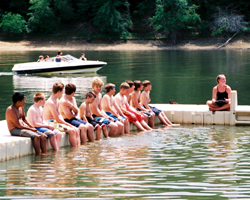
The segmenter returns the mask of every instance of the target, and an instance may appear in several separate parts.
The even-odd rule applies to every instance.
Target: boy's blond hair
[[[95,87],[102,86],[104,85],[103,81],[99,78],[97,78],[93,80],[92,85],[93,90]]]
[[[37,103],[41,100],[44,100],[45,98],[44,94],[42,93],[36,93],[33,98],[34,102]]]

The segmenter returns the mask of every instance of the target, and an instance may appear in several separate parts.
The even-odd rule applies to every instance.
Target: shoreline
[[[222,44],[226,42],[226,38],[219,38],[215,39],[208,39],[190,40],[181,42],[176,45],[172,45],[169,41],[163,40],[127,40],[126,42],[123,40],[107,41],[109,40],[93,40],[92,42],[88,42],[84,39],[30,39],[28,40],[26,39],[18,41],[0,41],[0,51],[44,51],[42,50],[51,51],[65,50],[100,51],[128,51],[167,50],[215,50]],[[236,39],[229,42],[226,47],[220,48],[226,50],[250,49],[250,42],[246,41],[242,39]]]

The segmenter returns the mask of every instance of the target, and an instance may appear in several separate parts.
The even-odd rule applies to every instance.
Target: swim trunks
[[[44,127],[36,127],[37,130],[42,133],[46,134],[48,138],[49,139],[54,136],[54,135],[59,133],[60,132],[56,129],[52,130],[48,128]]]
[[[94,127],[98,124],[102,125],[101,124],[103,123],[100,123],[96,121],[94,121],[96,120],[89,117],[86,117],[89,123],[93,125]]]
[[[73,125],[74,126],[78,127],[82,124],[84,124],[84,125],[88,123],[83,120],[75,118],[71,118],[73,119],[68,120],[70,119],[64,119],[65,121]]]
[[[151,110],[158,116],[162,111],[163,110],[160,110],[155,107],[148,105]],[[142,107],[147,108],[145,106]]]
[[[119,119],[111,113],[110,112],[106,112],[107,115],[111,117],[116,121],[120,120]],[[123,119],[125,119],[123,116],[119,116]]]
[[[51,119],[47,120],[48,124],[58,130],[62,132],[68,132],[69,130],[68,126],[64,124],[59,123],[55,120],[54,119]]]
[[[125,114],[124,112],[125,116],[127,116],[130,123],[135,123],[133,122],[139,121],[139,122],[143,120],[141,116],[134,112],[128,109],[126,112]],[[130,116],[132,115],[128,115],[127,112],[129,112],[135,115],[136,117],[136,119],[134,119]]]
[[[98,122],[104,123],[105,125],[109,125],[111,122],[112,121],[107,118],[101,117],[99,117],[93,114],[92,117]]]
[[[135,108],[136,110],[142,112],[148,116],[149,118],[155,115],[154,112],[150,112],[142,111],[141,109],[137,108]]]
[[[93,125],[95,129],[99,126],[103,127],[107,126],[105,124],[97,121],[96,120],[89,117],[86,117],[89,123]]]
[[[14,136],[29,137],[33,139],[38,135],[42,135],[44,134],[38,131],[35,132],[30,130],[24,129],[15,128],[11,130],[10,129],[10,133],[13,137]]]

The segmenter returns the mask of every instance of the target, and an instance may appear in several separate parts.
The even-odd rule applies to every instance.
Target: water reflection
[[[92,82],[97,76],[96,74],[83,75],[83,73],[80,77],[78,73],[77,75],[66,76],[62,75],[58,76],[51,77],[53,76],[38,76],[30,75],[24,76],[14,75],[13,78],[13,88],[14,92],[21,91],[25,94],[26,98],[26,101],[25,108],[27,108],[33,104],[33,97],[35,93],[40,92],[44,93],[47,100],[52,93],[52,88],[53,84],[57,82],[61,82],[65,84],[71,83],[75,84],[77,88],[75,96],[79,107],[85,98],[86,93],[91,90],[92,90]],[[98,76],[98,77],[102,79],[105,84],[107,78],[104,76]]]
[[[78,148],[63,148],[57,153],[50,152],[47,156],[30,156],[5,162],[5,166],[0,166],[0,194],[6,199],[11,197],[20,199],[27,198],[33,199],[42,198],[70,198],[82,199],[86,198],[109,199],[132,199],[145,198],[154,199],[158,198],[165,199],[223,199],[244,197],[249,199],[249,184],[250,180],[249,171],[249,148],[250,132],[240,127],[214,126],[183,126],[178,128],[158,129],[154,131],[128,135],[121,137],[98,141]]]

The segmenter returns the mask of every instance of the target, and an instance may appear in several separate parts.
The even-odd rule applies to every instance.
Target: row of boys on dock
[[[141,131],[153,130],[155,118],[156,114],[164,125],[169,126],[173,125],[162,111],[149,105],[150,99],[150,91],[152,87],[150,81],[127,81],[121,84],[119,93],[115,94],[115,85],[111,83],[105,85],[106,94],[102,97],[101,91],[104,84],[101,79],[97,78],[92,82],[93,91],[89,91],[86,95],[86,99],[78,109],[76,101],[74,96],[76,91],[76,85],[69,83],[64,87],[64,83],[54,83],[52,90],[52,94],[46,102],[45,97],[41,92],[34,95],[34,104],[28,110],[26,119],[24,110],[25,98],[22,92],[15,92],[12,97],[13,104],[6,109],[6,119],[9,131],[12,136],[20,136],[32,138],[34,147],[36,154],[47,153],[47,137],[53,149],[57,151],[59,150],[61,138],[61,132],[67,132],[69,135],[69,141],[72,146],[78,146],[82,143],[87,143],[87,139],[92,143],[95,139],[100,140],[102,131],[105,138],[112,137],[129,133],[129,123],[132,123]],[[140,92],[144,87],[144,92]],[[62,93],[65,88],[65,94]],[[109,126],[109,132],[107,128]]]

